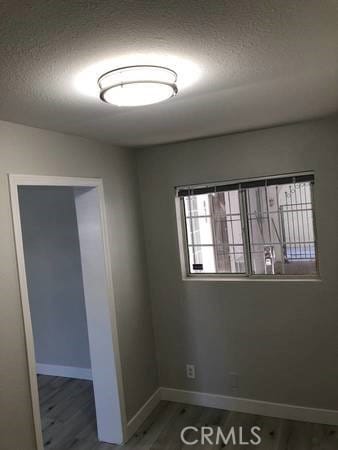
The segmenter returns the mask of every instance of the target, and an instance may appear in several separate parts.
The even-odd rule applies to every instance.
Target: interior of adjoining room
[[[11,176],[11,189],[16,225],[16,240],[19,262],[22,291],[27,293],[23,303],[27,344],[29,348],[30,381],[35,408],[35,425],[43,440],[40,446],[55,448],[69,447],[84,426],[97,441],[116,443],[122,442],[125,413],[119,375],[118,344],[114,322],[109,319],[112,292],[109,281],[109,257],[105,251],[106,230],[102,185],[99,180],[79,179],[64,178]],[[65,427],[72,432],[62,432]]]

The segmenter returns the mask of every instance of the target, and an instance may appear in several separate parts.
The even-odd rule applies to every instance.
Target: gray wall
[[[239,373],[238,396],[269,401],[336,409],[338,405],[338,329],[337,325],[338,311],[337,266],[338,245],[337,236],[338,211],[337,188],[338,151],[338,118],[333,118],[215,138],[149,148],[137,153],[142,200],[150,283],[160,376],[160,385],[226,395],[232,395],[229,372]],[[281,174],[314,169],[316,178],[315,195],[320,256],[321,282],[261,281],[209,282],[199,281],[181,281],[174,200],[174,186],[195,183]],[[196,364],[196,380],[188,380],[185,376],[185,363]]]
[[[154,344],[151,320],[151,310],[148,297],[145,269],[142,229],[139,212],[136,167],[133,152],[81,138],[0,121],[0,203],[1,207],[0,224],[1,248],[0,275],[1,296],[0,309],[0,400],[2,407],[0,422],[1,450],[24,449],[35,450],[35,443],[22,316],[8,182],[8,173],[35,174],[88,177],[98,177],[103,178],[111,253],[113,278],[117,309],[117,320],[128,418],[131,418],[157,387],[157,371],[154,356]]]
[[[27,186],[19,188],[19,198],[27,280],[37,363],[87,368],[91,367],[81,265],[81,261],[76,213],[73,189],[65,187],[48,187]]]

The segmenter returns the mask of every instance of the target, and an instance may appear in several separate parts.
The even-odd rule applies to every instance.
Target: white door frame
[[[106,283],[107,285],[107,292],[110,303],[109,307],[111,311],[111,326],[119,400],[120,412],[120,418],[122,427],[123,441],[125,441],[127,434],[127,423],[121,364],[117,329],[115,301],[111,266],[111,262],[104,194],[102,179],[91,178],[68,177],[12,174],[9,174],[9,180],[12,211],[15,242],[23,317],[31,396],[33,416],[35,431],[37,450],[44,450],[43,443],[39,401],[34,344],[25,265],[21,223],[18,190],[18,186],[47,186],[96,188],[98,195],[100,206],[101,225],[104,250]]]

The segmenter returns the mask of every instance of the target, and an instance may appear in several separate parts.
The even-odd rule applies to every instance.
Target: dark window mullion
[[[239,192],[240,214],[242,225],[242,230],[243,250],[245,262],[246,269],[246,273],[248,276],[252,275],[251,247],[250,245],[249,226],[248,211],[247,200],[247,194],[246,189],[240,189]]]
[[[186,208],[184,198],[182,197],[183,213],[182,221],[183,220],[184,221],[184,225],[185,239],[184,238],[185,244],[185,254],[186,268],[189,274],[192,274],[191,268],[192,266],[192,261],[190,261],[189,244],[189,233],[187,225],[186,214]]]

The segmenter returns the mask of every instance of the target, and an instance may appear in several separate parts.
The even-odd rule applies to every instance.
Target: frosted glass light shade
[[[177,76],[175,72],[165,67],[153,66],[132,66],[117,69],[103,75],[99,78],[98,83],[100,90],[100,97],[104,102],[119,106],[124,106],[128,107],[146,105],[157,103],[168,99],[178,93],[176,82]]]

